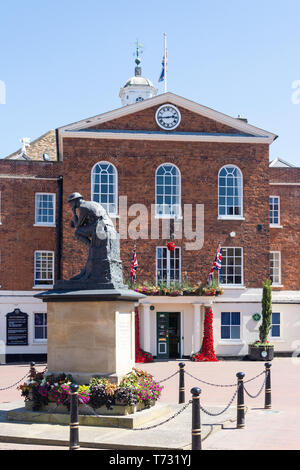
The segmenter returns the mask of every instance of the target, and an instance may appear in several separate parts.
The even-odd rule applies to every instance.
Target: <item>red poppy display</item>
[[[192,360],[196,362],[217,362],[218,360],[215,354],[214,348],[213,335],[213,313],[211,307],[206,307],[205,310],[204,326],[204,330],[203,341],[201,351],[197,353],[192,356]]]
[[[154,362],[152,355],[152,354],[141,349],[140,344],[140,335],[139,314],[138,309],[136,306],[135,311],[135,362],[138,363],[145,363]]]

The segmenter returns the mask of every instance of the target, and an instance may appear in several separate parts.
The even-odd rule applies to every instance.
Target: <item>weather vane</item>
[[[135,45],[136,45],[136,51],[134,55],[136,55],[136,59],[135,61],[137,65],[139,65],[141,61],[140,56],[143,52],[143,49],[144,45],[140,43],[139,42],[137,38]]]

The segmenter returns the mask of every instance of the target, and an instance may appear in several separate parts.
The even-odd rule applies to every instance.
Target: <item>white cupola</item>
[[[140,50],[140,46],[137,42],[136,57],[135,61],[136,65],[135,70],[135,75],[128,80],[120,91],[119,95],[121,99],[123,106],[130,105],[149,98],[156,96],[158,91],[150,80],[141,76],[141,65],[140,67],[141,60],[139,56]]]

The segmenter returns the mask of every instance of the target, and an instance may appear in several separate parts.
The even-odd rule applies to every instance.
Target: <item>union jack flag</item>
[[[136,273],[138,265],[136,251],[136,245],[134,245],[134,247],[132,257],[132,262],[130,274],[131,277],[133,282],[136,283]]]
[[[212,281],[214,271],[217,270],[220,272],[220,276],[221,278],[222,260],[222,251],[221,244],[219,244],[216,256],[211,269],[208,275],[207,282],[208,285],[210,285]]]
[[[161,82],[165,80],[165,77],[167,69],[167,53],[166,51],[162,61],[162,70],[160,75],[159,78],[158,82]]]

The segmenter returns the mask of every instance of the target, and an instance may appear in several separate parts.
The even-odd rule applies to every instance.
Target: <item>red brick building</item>
[[[58,129],[32,143],[30,160],[16,153],[0,161],[1,220],[0,321],[0,358],[4,361],[44,357],[46,353],[47,322],[46,305],[34,298],[35,294],[52,286],[57,279],[67,279],[79,272],[85,260],[86,251],[74,238],[70,223],[72,214],[66,201],[69,194],[77,190],[88,200],[96,200],[106,207],[120,233],[124,280],[128,281],[133,245],[137,243],[138,269],[138,283],[205,283],[220,242],[224,254],[220,281],[225,293],[217,297],[180,296],[176,297],[148,296],[140,305],[142,347],[158,357],[187,357],[201,347],[203,311],[204,305],[213,305],[216,354],[220,356],[247,355],[248,343],[257,339],[259,323],[252,316],[261,311],[262,282],[271,275],[273,282],[273,312],[271,336],[277,352],[290,353],[298,348],[300,288],[299,266],[294,262],[300,238],[299,194],[300,190],[300,170],[278,160],[269,166],[269,147],[277,136],[270,132],[252,126],[243,119],[230,117],[171,93],[164,93],[129,105]],[[168,329],[163,347],[159,341],[159,327]],[[165,246],[173,234],[176,250],[171,253]],[[44,152],[52,157],[47,161],[42,159]]]

